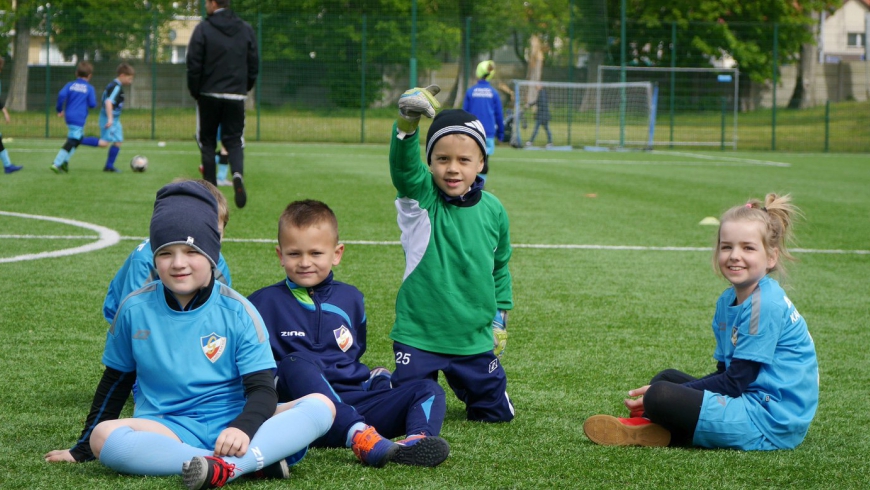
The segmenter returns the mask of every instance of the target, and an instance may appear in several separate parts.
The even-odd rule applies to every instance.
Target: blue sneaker
[[[396,442],[399,447],[399,449],[393,457],[392,461],[401,464],[417,466],[434,467],[446,460],[449,454],[450,447],[446,440],[440,437],[417,434]]]
[[[357,432],[353,435],[352,442],[352,449],[354,453],[361,462],[366,465],[378,468],[382,467],[393,458],[396,452],[400,450],[400,446],[387,439],[383,438],[376,430],[373,426],[366,426],[366,429]]]
[[[6,174],[10,174],[18,171],[22,169],[24,167],[22,166],[10,165],[4,167],[4,173]]]
[[[113,167],[104,167],[103,171],[105,172],[116,173],[120,173],[121,171],[120,169]]]

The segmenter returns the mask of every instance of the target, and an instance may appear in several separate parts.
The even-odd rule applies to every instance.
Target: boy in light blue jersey
[[[89,109],[96,107],[96,97],[94,88],[89,82],[93,72],[93,66],[88,61],[80,61],[77,66],[76,73],[77,79],[66,84],[58,94],[56,109],[58,117],[64,117],[68,128],[67,140],[59,151],[51,167],[55,173],[68,172],[68,162],[82,141],[84,128],[88,115]]]
[[[85,447],[106,466],[121,473],[151,476],[180,475],[189,489],[217,488],[245,474],[289,478],[288,457],[294,463],[301,459],[311,442],[325,433],[333,423],[334,406],[326,397],[316,394],[278,406],[272,376],[275,365],[269,346],[269,334],[257,310],[240,294],[215,280],[214,271],[220,250],[216,201],[207,189],[194,181],[171,183],[158,191],[151,222],[150,241],[154,250],[154,264],[160,278],[125,298],[108,332],[102,362],[106,367],[96,392],[79,447]],[[142,389],[132,418],[117,419],[135,379]],[[57,450],[43,456],[48,461],[78,461],[69,450]]]
[[[8,152],[5,148],[2,141],[2,133],[0,133],[0,160],[3,164],[5,174],[10,174],[21,170],[23,166],[12,165]],[[6,123],[10,123],[10,117],[4,101],[0,101],[0,110],[3,113]],[[0,71],[2,71],[6,60],[0,57]],[[2,93],[2,89],[0,89],[0,93]]]
[[[792,238],[792,224],[799,211],[790,203],[790,197],[770,193],[761,201],[756,199],[730,209],[721,218],[713,267],[732,284],[718,299],[712,325],[716,346],[714,356],[718,370],[700,379],[672,369],[659,372],[648,385],[629,391],[625,404],[630,411],[629,419],[596,414],[585,421],[584,431],[591,441],[603,445],[640,445],[644,446],[689,445],[708,448],[730,448],[748,451],[759,450],[793,449],[803,441],[818,407],[819,375],[815,348],[806,323],[771,273],[778,272],[784,276],[783,259],[791,259],[787,246]]]
[[[99,117],[99,123],[101,130],[101,138],[91,137],[82,138],[81,144],[96,147],[109,147],[106,163],[103,170],[107,172],[121,172],[114,166],[123,140],[123,130],[120,119],[125,99],[123,86],[131,84],[135,76],[135,71],[132,66],[123,61],[117,68],[117,77],[107,85],[101,96],[101,109]]]

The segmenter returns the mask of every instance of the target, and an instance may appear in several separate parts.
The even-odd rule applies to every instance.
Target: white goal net
[[[543,82],[524,80],[513,80],[512,108],[506,110],[506,139],[514,146],[569,148],[592,146],[649,147],[653,137],[655,101],[653,84],[649,82],[609,83],[589,83]]]

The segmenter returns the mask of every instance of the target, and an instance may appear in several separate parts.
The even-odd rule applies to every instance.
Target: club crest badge
[[[352,347],[353,343],[353,338],[350,331],[346,326],[342,325],[341,327],[333,331],[337,344],[342,351],[346,352]]]
[[[226,337],[222,337],[213,332],[206,336],[201,337],[201,347],[204,354],[208,360],[214,363],[220,358],[226,347],[227,341]]]
[[[736,327],[732,327],[732,330],[731,341],[734,346],[736,346],[738,338],[738,328]]]

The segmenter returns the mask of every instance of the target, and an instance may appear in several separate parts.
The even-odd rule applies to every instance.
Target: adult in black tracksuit
[[[253,87],[258,74],[258,50],[255,33],[251,26],[239,18],[228,8],[230,0],[206,0],[207,19],[196,26],[189,42],[186,62],[189,92],[197,102],[197,141],[200,147],[203,175],[206,180],[216,185],[216,167],[214,159],[218,127],[220,127],[222,144],[228,150],[233,179],[235,202],[240,209],[246,204],[247,196],[243,181],[244,158],[243,154],[244,138],[245,101],[247,94]]]

